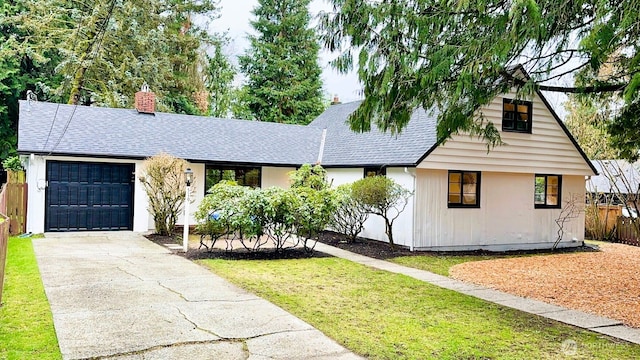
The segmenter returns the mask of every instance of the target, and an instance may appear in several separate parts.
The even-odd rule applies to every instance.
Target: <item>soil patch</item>
[[[243,260],[263,260],[286,259],[297,259],[313,257],[329,257],[329,255],[316,251],[309,253],[302,248],[291,248],[278,252],[272,249],[265,248],[255,251],[249,251],[241,247],[235,248],[231,251],[215,248],[210,251],[205,248],[199,248],[192,242],[186,254],[180,250],[171,250],[174,254],[179,255],[191,260],[206,259]],[[157,234],[144,235],[149,240],[159,245],[172,244],[182,245],[182,241],[181,237],[162,236]]]
[[[509,293],[550,303],[618,320],[629,326],[640,328],[640,260],[640,247],[609,243],[600,244],[600,252],[567,253],[554,255],[498,259],[464,263],[452,267],[449,272],[453,278],[489,287]]]
[[[548,249],[534,250],[525,250],[502,252],[495,252],[483,250],[447,252],[427,251],[411,251],[405,247],[397,246],[392,250],[388,243],[376,240],[358,237],[355,242],[349,242],[349,237],[342,234],[330,231],[325,231],[319,235],[319,242],[365,256],[377,259],[384,260],[405,256],[439,256],[452,255],[456,256],[473,255],[502,255],[509,254],[513,255],[524,254],[541,254],[550,253],[554,254],[563,253],[588,252],[598,251],[593,247],[589,246],[585,246],[570,248],[563,248],[553,251]]]

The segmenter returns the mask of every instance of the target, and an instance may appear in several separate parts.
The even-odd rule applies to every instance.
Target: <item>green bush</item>
[[[331,226],[335,231],[349,236],[349,241],[354,242],[359,234],[364,230],[364,224],[368,218],[369,212],[366,206],[362,203],[356,200],[352,195],[352,184],[344,184],[337,187],[335,190],[336,209],[332,215]]]
[[[230,236],[241,242],[246,250],[257,250],[267,241],[271,241],[275,250],[279,252],[302,244],[307,252],[311,252],[313,248],[309,240],[316,238],[318,233],[326,227],[335,209],[333,190],[328,189],[318,190],[305,186],[288,189],[277,188],[255,189],[239,186],[232,182],[222,182],[212,187],[212,192],[203,199],[196,213],[197,227],[203,236],[209,236],[212,242],[210,250],[217,239]]]
[[[326,179],[326,170],[320,165],[311,166],[310,164],[303,164],[298,170],[290,172],[289,175],[292,188],[308,187],[317,190],[321,190],[329,188],[330,186]]]
[[[16,171],[20,171],[24,170],[24,169],[20,161],[19,156],[11,156],[13,157],[6,158],[2,163],[3,168],[6,170]]]
[[[357,181],[352,184],[352,195],[355,200],[363,205],[370,213],[381,216],[385,222],[385,232],[388,238],[389,243],[392,249],[394,248],[393,231],[393,223],[405,209],[412,194],[412,193],[391,179],[384,176],[376,176],[372,177],[367,177]]]

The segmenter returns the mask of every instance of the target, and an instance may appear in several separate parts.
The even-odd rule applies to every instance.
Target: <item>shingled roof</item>
[[[272,165],[297,165],[317,162],[323,130],[315,127],[185,115],[164,113],[146,114],[139,113],[135,110],[66,105],[42,102],[20,101],[20,113],[18,151],[24,153],[98,157],[145,158],[163,152],[192,161],[211,162],[225,162]]]
[[[358,108],[362,101],[332,105],[308,126],[327,129],[325,144],[322,159],[322,165],[330,166],[415,166],[432,146],[436,144],[437,137],[436,132],[437,114],[430,114],[422,109],[415,110],[407,126],[400,134],[394,135],[382,132],[372,123],[370,132],[358,133],[351,131],[348,122],[349,115]]]
[[[436,142],[435,117],[420,109],[415,111],[408,125],[401,134],[382,133],[373,124],[371,132],[355,133],[350,130],[347,120],[350,115],[362,102],[333,105],[309,125],[305,126],[165,113],[143,114],[135,110],[66,105],[43,102],[20,101],[20,113],[18,151],[24,153],[95,157],[144,158],[163,152],[192,161],[201,162],[277,165],[300,165],[306,163],[316,163],[321,152],[323,133],[326,131],[321,163],[325,166],[408,166],[417,164],[421,158]]]

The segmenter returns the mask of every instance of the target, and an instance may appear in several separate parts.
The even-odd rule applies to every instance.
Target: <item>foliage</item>
[[[348,235],[351,242],[355,241],[360,233],[364,230],[364,224],[368,218],[369,214],[366,207],[355,199],[352,194],[352,184],[344,184],[339,186],[335,190],[337,207],[333,215],[331,223],[331,227],[338,232],[344,234]]]
[[[248,93],[249,89],[246,85],[241,87],[231,89],[231,102],[230,107],[233,118],[237,119],[252,120],[256,120],[252,112],[249,107],[249,97]]]
[[[18,100],[25,98],[27,90],[33,90],[40,100],[56,101],[60,99],[43,92],[50,87],[56,87],[61,79],[53,73],[59,59],[59,55],[56,50],[48,51],[45,60],[32,53],[22,45],[28,37],[27,33],[19,29],[19,25],[12,21],[13,17],[26,11],[23,1],[5,1],[0,3],[0,159],[5,159],[16,154],[18,114]]]
[[[19,171],[24,170],[24,169],[20,160],[19,156],[16,155],[8,158],[3,161],[2,160],[2,165],[5,170]]]
[[[16,48],[28,53],[40,62],[47,63],[51,58],[50,53],[59,54],[55,72],[65,79],[54,91],[72,104],[95,105],[117,107],[130,107],[135,93],[145,81],[159,95],[158,110],[182,113],[200,113],[194,96],[204,90],[201,47],[211,43],[212,37],[207,34],[205,26],[192,23],[191,16],[206,16],[212,18],[217,16],[217,2],[212,0],[197,1],[140,0],[130,1],[105,0],[91,3],[63,0],[24,0],[24,10],[9,19],[18,31],[31,34],[23,41],[15,44]]]
[[[208,114],[215,117],[226,118],[231,114],[234,91],[232,85],[236,72],[226,56],[223,54],[222,49],[223,42],[219,41],[215,44],[214,54],[208,58],[208,64],[205,81],[205,86],[209,96],[209,109]]]
[[[289,191],[294,191],[299,199],[298,208],[295,213],[295,230],[297,235],[302,237],[305,241],[304,245],[305,249],[313,249],[314,244],[309,246],[309,240],[316,240],[319,233],[325,229],[331,221],[337,207],[337,202],[335,196],[335,192],[331,189],[325,188],[320,190],[309,187],[303,187],[301,188],[293,188]]]
[[[292,188],[307,187],[317,190],[327,189],[330,185],[326,179],[326,170],[320,165],[311,166],[310,164],[303,164],[298,170],[290,172],[289,175]]]
[[[568,112],[565,124],[590,160],[596,160],[613,159],[617,158],[617,151],[610,145],[610,136],[606,129],[607,124],[606,120],[602,116],[602,112],[598,110],[592,102],[586,102],[581,99],[574,96],[570,96],[569,101],[565,103],[565,107]]]
[[[343,52],[332,64],[340,71],[347,72],[356,67],[364,88],[365,99],[350,118],[351,128],[360,131],[369,131],[372,121],[381,129],[397,133],[405,127],[414,108],[439,109],[437,133],[439,139],[447,139],[452,133],[468,131],[481,135],[493,146],[500,137],[491,124],[473,115],[480,106],[485,105],[496,96],[515,88],[521,98],[531,97],[535,90],[543,90],[582,93],[591,98],[601,97],[620,102],[621,107],[610,129],[615,145],[628,147],[625,156],[633,156],[640,145],[638,114],[640,107],[640,55],[638,49],[640,13],[634,1],[577,1],[559,2],[550,0],[534,1],[454,1],[398,0],[387,1],[331,0],[333,11],[322,14],[320,21],[321,35],[328,50]],[[565,81],[575,81],[575,87],[549,85],[549,81]],[[526,78],[513,71],[518,64],[530,77]]]
[[[270,240],[275,251],[280,252],[301,245],[308,252],[312,252],[315,242],[309,242],[316,239],[319,232],[325,229],[335,209],[335,202],[332,190],[326,188],[319,190],[308,187],[285,189],[275,187],[264,189],[255,189],[239,186],[233,182],[223,181],[212,187],[211,193],[205,196],[196,213],[198,228],[202,235],[201,243],[211,250],[218,239],[224,238],[227,242],[227,249],[232,249],[230,242],[237,240],[246,250],[253,251],[258,250]],[[210,246],[204,243],[204,239],[208,236],[211,242]]]
[[[43,286],[33,249],[31,239],[13,237],[8,240],[8,252],[6,266],[5,287],[3,295],[3,303],[0,307],[0,359],[62,359],[59,348],[50,307]]]
[[[379,270],[342,259],[328,257],[282,261],[206,260],[201,262],[216,273],[249,291],[267,299],[315,327],[347,348],[368,359],[573,359],[570,355],[563,357],[561,352],[564,340],[570,339],[579,344],[576,359],[636,359],[640,345],[621,342],[599,334],[495,304],[470,296],[436,286],[399,274]]]
[[[307,124],[323,111],[320,74],[321,70],[318,64],[319,44],[314,30],[309,27],[310,17],[308,9],[310,0],[258,0],[258,5],[253,12],[257,19],[250,23],[257,34],[249,36],[250,46],[244,55],[239,57],[241,71],[247,78],[243,102],[247,104],[254,118],[262,121],[295,124]]]
[[[393,223],[405,209],[412,194],[412,193],[391,179],[384,176],[375,176],[371,177],[367,177],[357,181],[352,184],[352,195],[354,199],[365,207],[369,213],[381,216],[385,222],[385,231],[392,249],[394,248],[393,233]]]
[[[165,153],[161,153],[145,160],[144,165],[145,171],[139,178],[144,188],[149,200],[149,212],[153,216],[156,234],[172,236],[175,232],[176,222],[181,212],[185,199],[186,188],[184,171],[187,169],[187,161],[174,157]]]

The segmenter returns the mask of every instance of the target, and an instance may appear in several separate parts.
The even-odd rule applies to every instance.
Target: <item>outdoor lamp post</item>
[[[189,223],[189,216],[190,194],[190,189],[193,178],[193,171],[189,168],[187,168],[184,173],[185,175],[185,181],[186,187],[184,211],[184,219],[183,224],[184,222],[183,237],[183,251],[186,253],[188,250]]]

